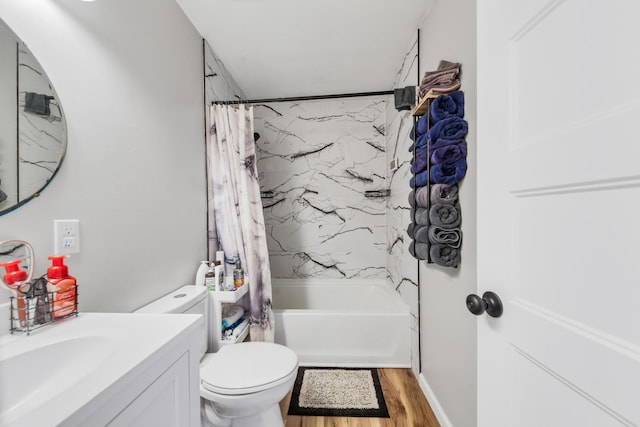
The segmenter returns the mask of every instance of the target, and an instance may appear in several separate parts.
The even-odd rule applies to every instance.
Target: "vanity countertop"
[[[134,400],[155,377],[163,373],[163,366],[186,354],[195,373],[189,373],[197,384],[198,351],[203,323],[201,315],[167,314],[82,313],[76,318],[71,318],[35,331],[31,334],[0,335],[0,426],[72,425],[104,425],[114,418],[129,402]]]

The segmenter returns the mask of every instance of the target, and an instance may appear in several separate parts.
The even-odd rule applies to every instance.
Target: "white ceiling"
[[[426,11],[433,0],[176,0],[193,24],[212,47],[250,99],[391,90],[397,69]]]

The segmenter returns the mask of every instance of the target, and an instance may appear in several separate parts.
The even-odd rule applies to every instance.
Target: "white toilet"
[[[272,343],[250,342],[226,345],[216,353],[206,353],[208,336],[217,325],[212,325],[208,317],[208,293],[205,287],[185,286],[139,309],[135,313],[180,313],[203,314],[205,318],[205,328],[202,339],[202,357],[200,365],[200,389],[202,422],[203,426],[227,427],[284,427],[278,403],[287,395],[295,380],[298,366],[298,356],[291,350],[284,346]]]

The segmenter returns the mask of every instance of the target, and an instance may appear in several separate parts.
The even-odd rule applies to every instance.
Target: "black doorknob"
[[[486,311],[487,314],[492,317],[500,317],[503,312],[503,305],[498,295],[490,291],[486,291],[481,298],[477,295],[473,294],[468,295],[466,299],[467,308],[473,315],[481,315]]]

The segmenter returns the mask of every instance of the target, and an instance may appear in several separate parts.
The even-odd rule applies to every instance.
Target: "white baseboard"
[[[453,425],[447,416],[439,401],[422,373],[418,376],[418,380],[420,387],[436,417],[441,426],[442,427],[453,427]]]

